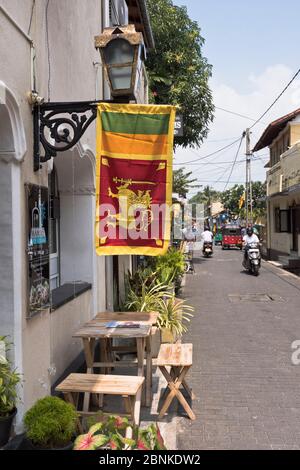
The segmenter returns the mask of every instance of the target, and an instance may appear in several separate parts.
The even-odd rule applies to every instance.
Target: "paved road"
[[[177,443],[178,449],[300,449],[300,366],[293,365],[291,359],[292,352],[291,343],[300,338],[300,279],[299,279],[265,262],[258,279],[243,272],[241,265],[241,253],[235,250],[227,251],[216,248],[213,259],[205,260],[200,257],[196,260],[196,274],[188,276],[184,297],[195,306],[195,315],[184,341],[193,343],[194,349],[193,367],[188,376],[196,397],[193,403],[193,408],[197,416],[196,422],[192,422],[186,418],[180,419]],[[261,298],[249,296],[247,302],[238,297],[246,294],[262,294]]]

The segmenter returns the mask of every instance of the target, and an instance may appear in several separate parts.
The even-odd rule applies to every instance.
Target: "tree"
[[[211,73],[211,67],[203,56],[201,51],[204,41],[197,23],[189,18],[186,7],[180,7],[174,6],[171,0],[148,0],[148,8],[156,46],[155,50],[149,51],[147,62],[147,69],[149,76],[149,85],[152,96],[152,101],[159,104],[169,104],[178,105],[183,116],[184,130],[184,137],[175,137],[175,145],[198,147],[208,134],[208,125],[212,121],[214,108],[212,101],[212,94],[208,84]]]
[[[186,195],[189,191],[190,189],[199,187],[199,185],[194,185],[192,184],[198,180],[196,179],[191,179],[190,177],[192,173],[193,172],[184,173],[184,168],[179,168],[181,169],[174,170],[173,173],[173,192],[177,193],[182,197],[186,197]]]
[[[252,198],[253,218],[254,222],[258,219],[259,219],[265,216],[266,212],[266,182],[257,181],[252,183]],[[244,205],[240,212],[240,216],[244,218],[246,218],[246,209]]]
[[[210,203],[218,201],[220,198],[220,193],[208,185],[202,190],[204,191],[200,191],[188,201],[191,203],[206,204],[210,205]]]
[[[239,215],[240,212],[239,203],[241,196],[245,193],[245,189],[244,185],[238,185],[236,184],[231,188],[221,193],[221,201],[223,205],[227,210],[233,214],[238,215]]]
[[[228,209],[231,213],[239,216],[244,219],[246,218],[246,213],[245,202],[242,208],[239,207],[239,202],[241,198],[245,193],[245,185],[236,185],[221,194],[221,201],[226,209]],[[265,200],[266,196],[266,183],[264,182],[257,181],[252,183],[252,197],[253,217],[254,221],[264,215],[266,210],[266,204]]]

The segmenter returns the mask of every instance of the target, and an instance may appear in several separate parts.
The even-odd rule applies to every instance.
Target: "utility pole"
[[[251,225],[253,222],[253,214],[252,191],[251,168],[251,158],[250,135],[250,130],[248,127],[246,130],[246,192],[245,198],[246,216],[246,226],[248,226],[250,219]],[[250,217],[249,214],[249,204],[250,206]]]

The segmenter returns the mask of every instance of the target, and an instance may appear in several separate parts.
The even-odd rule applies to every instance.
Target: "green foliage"
[[[105,418],[103,415],[100,415],[101,422],[97,422],[97,418],[95,418],[94,423],[90,428],[88,433],[78,436],[75,442],[73,450],[96,450],[100,449],[121,450],[166,450],[161,434],[157,425],[153,424],[149,425],[146,429],[140,429],[130,424],[127,418],[116,416],[110,416]],[[125,435],[126,429],[130,427],[132,428],[132,438],[126,438]]]
[[[240,185],[236,184],[231,188],[225,191],[221,194],[221,201],[223,204],[225,209],[229,210],[232,214],[234,214],[238,215],[240,210],[239,207],[239,203],[241,196],[245,193],[245,189],[244,185]]]
[[[78,416],[74,406],[57,397],[51,396],[47,396],[37,401],[25,414],[24,420],[27,436],[33,443],[34,445],[45,448],[57,448],[66,446],[71,441],[76,429],[76,423]]]
[[[240,210],[239,205],[239,201],[241,197],[245,192],[245,188],[244,185],[234,185],[234,186],[221,194],[221,201],[226,209],[227,209],[233,214],[238,215],[242,218],[245,218],[246,210],[244,205]],[[258,181],[252,183],[252,199],[253,209],[254,221],[265,214],[266,210],[266,204],[265,200],[266,194],[266,183]]]
[[[159,329],[167,329],[177,336],[181,336],[187,329],[185,322],[189,322],[191,317],[193,317],[192,313],[195,309],[191,306],[187,305],[185,301],[172,297],[162,301],[159,310],[160,314],[157,321]]]
[[[209,204],[208,205],[219,200],[220,198],[221,193],[215,190],[211,187],[210,186],[206,186],[203,190],[204,191],[200,191],[188,201],[191,203],[205,204]]]
[[[186,197],[187,194],[191,189],[200,187],[198,186],[200,185],[193,185],[193,183],[197,181],[197,178],[193,179],[189,178],[192,174],[192,172],[184,173],[184,168],[180,168],[176,170],[173,170],[173,191],[174,193],[178,193],[180,197]]]
[[[132,289],[128,292],[127,300],[125,302],[125,308],[130,311],[149,312],[153,311],[157,311],[160,306],[160,301],[164,298],[170,297],[168,290],[168,286],[160,283],[149,286],[144,282],[141,286],[141,290],[136,291]]]
[[[208,133],[208,125],[212,121],[214,108],[212,102],[212,94],[208,84],[211,73],[211,67],[202,55],[202,48],[204,41],[197,23],[189,18],[186,7],[180,7],[174,6],[171,0],[148,0],[147,2],[156,48],[149,52],[146,65],[150,80],[150,90],[152,94],[152,101],[159,104],[169,104],[178,105],[183,116],[184,128],[184,137],[175,137],[175,145],[190,146],[199,146]]]
[[[127,274],[127,279],[126,300],[124,306],[126,310],[133,311],[148,312],[155,311],[159,312],[157,325],[160,329],[165,328],[178,335],[182,335],[187,329],[183,322],[189,321],[193,308],[185,304],[185,302],[175,298],[171,288],[174,281],[175,287],[180,285],[184,270],[184,255],[180,251],[173,247],[171,247],[166,254],[160,256],[148,258],[148,268],[138,269],[134,275]]]
[[[175,283],[184,273],[184,254],[180,251],[173,247],[171,247],[164,255],[153,257],[152,261],[155,272],[159,273],[160,272],[167,269],[173,273],[173,278]]]
[[[6,337],[0,337],[0,341],[2,345],[0,357],[0,417],[4,417],[9,415],[13,410],[16,406],[18,399],[17,386],[21,381],[21,376],[16,369],[13,369],[10,363],[6,357],[6,353],[9,345],[6,341]]]
[[[150,267],[147,268],[140,268],[136,270],[132,275],[129,270],[125,277],[125,281],[126,297],[128,297],[128,293],[132,290],[137,294],[142,294],[142,286],[150,287],[155,283],[156,275]]]

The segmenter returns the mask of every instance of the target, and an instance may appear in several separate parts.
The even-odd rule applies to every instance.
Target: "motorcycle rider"
[[[245,247],[244,255],[244,259],[243,263],[244,267],[246,265],[248,253],[249,245],[253,243],[259,244],[259,240],[258,236],[254,233],[253,228],[254,227],[249,227],[248,226],[246,235],[244,235],[243,239],[244,249]]]
[[[201,238],[203,241],[203,251],[204,249],[206,244],[212,244],[213,240],[213,234],[210,230],[208,226],[205,226],[204,228],[204,232],[202,232],[201,237]]]

